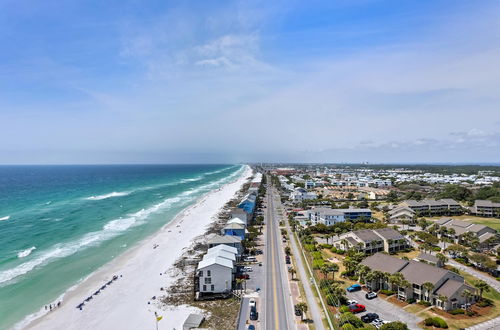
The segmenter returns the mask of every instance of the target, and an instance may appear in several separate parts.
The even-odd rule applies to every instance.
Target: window
[[[207,276],[210,277],[211,275],[211,270],[207,270]]]
[[[208,277],[204,278],[205,284],[211,284],[211,278],[206,278]]]
[[[214,285],[212,283],[211,287],[211,291],[214,291]]]
[[[203,277],[203,271],[199,271],[199,276],[202,277]]]
[[[207,289],[206,285],[203,285],[203,291],[206,291]]]

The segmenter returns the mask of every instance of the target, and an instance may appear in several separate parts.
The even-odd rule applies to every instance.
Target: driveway
[[[359,303],[366,306],[366,312],[355,314],[360,317],[369,312],[376,313],[383,319],[389,321],[400,321],[406,323],[410,329],[421,329],[416,325],[424,319],[418,317],[414,314],[410,313],[395,305],[380,298],[376,298],[371,300],[366,299],[365,296],[366,292],[362,290],[355,292],[347,292],[347,298],[356,300]]]

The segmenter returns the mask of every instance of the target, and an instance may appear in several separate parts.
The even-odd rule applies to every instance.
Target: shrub
[[[429,307],[430,305],[431,307],[431,303],[423,300],[419,300],[421,301],[418,301],[418,304]]]
[[[433,247],[433,251],[440,252],[441,250],[441,248],[439,247]]]
[[[442,328],[444,329],[448,328],[448,326],[447,324],[442,318],[438,317],[430,317],[424,320],[424,324],[427,326],[433,326],[438,328]]]
[[[340,317],[340,325],[343,326],[347,324],[351,324],[352,325],[356,328],[359,328],[364,326],[364,324],[361,320],[361,319],[357,317],[353,314],[349,312],[345,313],[343,313]]]
[[[466,312],[467,316],[473,316],[477,315],[477,313],[471,310],[467,310]]]
[[[412,298],[408,299],[405,301],[409,304],[412,304],[416,302],[416,299]]]
[[[456,315],[465,314],[465,311],[463,309],[457,308],[458,309],[454,309],[448,312],[451,313],[449,314]]]
[[[352,324],[348,323],[347,323],[343,325],[341,329],[345,330],[349,330],[356,329]]]
[[[346,313],[350,311],[349,307],[347,306],[341,306],[339,310],[341,313]]]
[[[380,330],[409,330],[408,326],[404,323],[399,321],[396,321],[392,322],[382,325],[382,327],[380,327]]]
[[[490,299],[484,298],[481,299],[483,300],[480,300],[477,304],[478,307],[485,307],[492,306],[493,304],[493,303]]]
[[[321,247],[323,249],[331,249],[332,247],[332,245],[330,244],[322,244]]]
[[[394,294],[394,291],[388,290],[380,290],[379,292],[385,295],[390,296]]]
[[[317,251],[313,252],[311,254],[313,258],[314,259],[322,259],[322,256],[321,252]]]
[[[313,269],[320,269],[324,264],[324,260],[322,259],[316,259],[314,260],[313,261]]]

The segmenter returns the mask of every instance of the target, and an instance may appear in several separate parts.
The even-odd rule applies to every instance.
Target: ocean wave
[[[34,246],[30,248],[22,251],[17,254],[18,258],[23,258],[29,256],[32,252],[32,251],[36,249],[36,247]]]
[[[179,182],[179,183],[183,184],[181,183],[195,182],[203,179],[203,176],[199,176],[194,178],[181,179]]]
[[[223,178],[213,182],[188,191],[176,196],[167,199],[146,209],[141,210],[125,217],[113,220],[104,225],[102,230],[87,233],[77,240],[69,242],[56,244],[47,250],[38,253],[36,257],[13,268],[2,271],[0,271],[0,287],[31,271],[52,261],[66,257],[88,248],[95,246],[106,240],[112,239],[130,228],[143,224],[148,217],[152,214],[175,204],[183,204],[192,200],[192,195],[199,192],[211,190],[217,186],[228,182],[240,175],[244,172],[245,167],[241,166],[238,170]]]
[[[56,244],[47,250],[41,253],[35,258],[8,270],[0,271],[0,287],[20,276],[24,275],[36,268],[44,265],[54,260],[63,258],[74,254],[87,248],[98,245],[102,242],[113,238],[130,228],[144,223],[148,216],[164,208],[169,207],[178,202],[185,201],[181,197],[177,196],[165,200],[146,209],[141,210],[126,217],[113,220],[104,225],[102,230],[88,233],[76,240],[71,242]]]
[[[10,219],[10,216],[7,216],[0,218],[0,221],[6,221]]]
[[[112,193],[100,195],[87,197],[86,200],[101,200],[116,197],[120,197],[129,195],[129,192],[112,192]]]

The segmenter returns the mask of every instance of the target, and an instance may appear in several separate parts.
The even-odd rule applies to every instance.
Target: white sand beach
[[[164,317],[158,324],[159,329],[182,329],[182,324],[194,308],[186,306],[177,307],[173,310],[162,310],[157,305],[157,301],[150,299],[154,296],[159,297],[166,293],[159,288],[168,286],[176,279],[167,272],[190,245],[194,238],[205,233],[207,226],[211,224],[220,210],[236,193],[251,175],[249,166],[239,179],[205,195],[198,202],[181,213],[174,220],[152,236],[144,240],[94,273],[66,294],[61,306],[27,323],[28,319],[16,326],[20,328],[41,329],[156,329],[155,312]],[[111,279],[114,275],[119,275],[118,279],[114,281],[91,300],[80,310],[75,307]],[[40,314],[46,313],[43,309]]]

